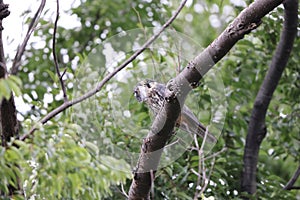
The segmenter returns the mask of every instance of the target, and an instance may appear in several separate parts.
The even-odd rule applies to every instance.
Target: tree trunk
[[[285,0],[284,5],[285,11],[283,29],[281,35],[280,40],[274,55],[269,69],[266,75],[258,93],[255,100],[249,124],[248,131],[244,153],[244,164],[241,183],[241,187],[242,191],[252,194],[256,193],[256,176],[258,157],[260,145],[265,136],[267,132],[265,122],[266,113],[271,100],[273,94],[278,84],[284,69],[286,65],[297,33],[298,20],[298,0]]]
[[[1,99],[0,108],[0,117],[2,146],[6,146],[7,142],[9,141],[11,137],[15,136],[15,138],[18,134],[18,126],[16,114],[16,109],[13,96],[12,93],[10,97],[7,101],[7,99]],[[3,27],[2,26],[2,20],[10,14],[8,10],[8,6],[7,4],[3,4],[2,0],[0,2],[0,79],[6,78],[8,74],[7,73],[6,63],[4,53],[3,43],[2,36]]]

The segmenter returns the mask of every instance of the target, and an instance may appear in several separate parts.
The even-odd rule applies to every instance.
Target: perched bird
[[[164,98],[166,86],[163,84],[156,82],[152,80],[145,80],[147,81],[142,81],[138,83],[134,90],[134,95],[136,99],[140,102],[144,102],[148,106],[155,116],[156,116],[162,107],[165,98]],[[191,134],[196,134],[202,137],[205,137],[206,128],[200,123],[196,117],[188,107],[184,105],[182,109],[181,113],[176,122],[176,127],[178,127],[182,130]],[[212,134],[208,132],[207,137],[207,141],[214,143],[216,142],[216,138]]]

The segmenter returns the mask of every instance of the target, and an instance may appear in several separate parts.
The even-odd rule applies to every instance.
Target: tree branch
[[[16,109],[13,96],[12,93],[9,99],[2,98],[4,99],[0,99],[0,111],[1,133],[0,131],[2,142],[2,146],[6,146],[6,143],[11,139],[9,138],[14,137],[18,135],[18,126],[16,114]],[[8,5],[7,4],[3,4],[3,0],[0,3],[0,78],[6,78],[7,76],[6,60],[5,60],[3,43],[2,36],[3,27],[2,26],[2,20],[7,17],[10,13],[8,9]]]
[[[25,51],[25,49],[30,38],[36,27],[41,14],[45,6],[46,0],[42,0],[40,5],[33,18],[30,24],[29,25],[27,33],[21,45],[18,47],[17,52],[14,59],[11,70],[11,74],[15,75],[18,73],[20,65],[21,65],[21,59]]]
[[[202,53],[192,60],[182,72],[168,83],[165,95],[164,105],[156,117],[147,136],[143,141],[140,155],[137,166],[134,173],[134,177],[129,192],[129,199],[149,199],[149,191],[152,184],[150,174],[150,170],[156,171],[164,146],[169,139],[173,130],[176,121],[181,111],[180,109],[184,103],[185,98],[191,89],[197,86],[203,75],[214,66],[214,64],[224,57],[224,56],[233,46],[239,40],[246,34],[257,27],[260,23],[262,18],[272,10],[282,3],[283,0],[257,0],[241,12],[239,16],[227,27],[223,33],[206,48]]]
[[[3,4],[3,1],[0,1],[0,78],[4,78],[7,73],[6,63],[5,58],[3,45],[2,34],[3,29],[2,24],[2,20],[10,14],[10,13],[8,9],[8,5],[7,4]]]
[[[54,28],[52,42],[53,40],[52,47],[52,52],[55,66],[56,72],[58,76],[63,93],[64,102],[67,102],[68,100],[67,94],[66,92],[66,88],[63,79],[64,72],[62,76],[59,69],[59,66],[56,54],[56,38],[57,26],[59,18],[59,0],[57,0],[57,4],[56,17],[54,25]]]
[[[256,172],[257,168],[258,156],[260,145],[262,141],[266,134],[265,116],[273,94],[277,86],[288,60],[297,32],[298,20],[298,0],[285,0],[284,3],[285,12],[284,16],[285,22],[284,20],[283,28],[278,46],[277,47],[274,55],[269,69],[266,75],[258,93],[255,100],[253,109],[251,114],[251,118],[249,123],[248,132],[246,140],[246,144],[244,154],[244,165],[242,177],[242,191],[246,191],[250,194],[254,194],[256,191]]]
[[[165,29],[174,21],[187,0],[184,0],[178,9],[172,16],[160,29],[157,33],[156,33],[143,44],[139,50],[138,50],[134,53],[126,60],[112,72],[110,73],[99,82],[96,87],[91,90],[83,95],[73,100],[65,102],[61,105],[53,110],[45,116],[40,120],[40,123],[44,124],[51,119],[68,108],[72,106],[85,100],[94,95],[102,89],[105,84],[119,72],[123,69],[134,60],[135,60],[138,55],[139,55],[154,42]],[[37,127],[35,125],[28,133],[23,135],[20,139],[23,140],[27,138],[32,134],[33,134]]]
[[[299,165],[297,170],[295,172],[291,179],[289,181],[283,189],[286,190],[296,189],[300,189],[300,187],[294,186],[295,183],[300,175],[300,165]]]

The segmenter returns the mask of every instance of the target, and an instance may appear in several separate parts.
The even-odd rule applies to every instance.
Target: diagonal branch
[[[294,186],[295,182],[296,182],[300,175],[300,165],[299,165],[297,170],[295,172],[291,179],[289,181],[284,188],[285,190],[300,189],[300,187]]]
[[[163,149],[170,136],[180,112],[180,105],[183,105],[187,95],[192,88],[197,86],[203,75],[217,63],[221,59],[222,59],[229,50],[246,34],[257,27],[261,22],[261,18],[263,17],[283,2],[283,0],[256,0],[248,8],[244,9],[236,19],[224,30],[222,34],[207,47],[202,53],[192,60],[182,72],[168,83],[165,95],[164,105],[159,113],[156,117],[147,136],[143,141],[140,154],[139,160],[135,171],[133,180],[130,188],[129,195],[129,200],[138,199],[149,199],[149,193],[152,182],[149,171],[156,171],[158,166]]]
[[[15,75],[16,74],[18,73],[20,65],[21,65],[21,59],[25,51],[25,49],[30,38],[36,27],[41,14],[45,6],[46,0],[42,0],[40,5],[33,18],[30,24],[29,25],[28,30],[24,39],[21,45],[18,47],[17,52],[14,59],[11,70],[11,74]]]
[[[283,29],[281,35],[279,43],[277,47],[274,55],[269,69],[266,75],[258,93],[255,100],[253,109],[251,114],[251,118],[249,123],[248,132],[246,140],[246,144],[244,154],[244,165],[242,177],[242,191],[246,191],[250,194],[254,194],[256,191],[256,174],[257,168],[258,156],[260,145],[262,141],[266,134],[266,130],[265,119],[267,110],[271,100],[273,94],[278,84],[291,52],[295,38],[297,33],[298,19],[298,0],[285,0],[284,3],[284,9],[285,9]]]
[[[171,17],[160,29],[157,33],[156,33],[143,44],[141,48],[134,53],[126,60],[112,72],[110,73],[99,82],[96,87],[91,90],[83,95],[73,100],[65,102],[61,105],[53,110],[41,119],[39,123],[44,124],[51,119],[68,108],[89,98],[99,92],[107,82],[134,60],[159,37],[162,32],[175,20],[187,0],[184,0],[181,4],[177,10]],[[23,135],[20,139],[23,140],[27,138],[32,134],[33,134],[37,127],[35,125],[28,133]]]

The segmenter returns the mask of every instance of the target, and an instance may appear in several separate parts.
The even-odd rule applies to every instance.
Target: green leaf
[[[11,79],[8,78],[7,81],[7,83],[12,91],[14,92],[16,96],[20,96],[21,94],[21,90],[19,86],[18,86],[16,82],[15,82]]]
[[[171,168],[172,167],[167,167],[163,170],[165,170],[169,176],[170,177],[174,176],[173,175],[173,172]]]
[[[14,200],[24,200],[24,196],[20,195],[13,195],[12,198]]]
[[[71,190],[73,194],[77,193],[77,188],[78,190],[81,186],[81,181],[79,177],[76,173],[72,173],[74,174],[69,174],[68,177],[71,182],[72,188],[72,190]]]
[[[9,149],[7,151],[6,149],[5,158],[6,158],[8,162],[13,162],[19,160],[21,158],[20,154],[21,153],[17,151],[19,150],[15,150]]]
[[[85,146],[90,153],[95,154],[97,155],[99,151],[99,149],[94,143],[86,141],[85,144]]]
[[[47,69],[46,72],[50,75],[51,79],[55,82],[58,82],[58,75],[57,77],[56,73],[52,72],[52,71]]]
[[[22,80],[18,77],[14,75],[11,75],[7,78],[9,79],[16,83],[18,86],[22,86]]]
[[[1,96],[7,99],[9,99],[11,95],[11,91],[6,79],[0,79],[0,98]]]

